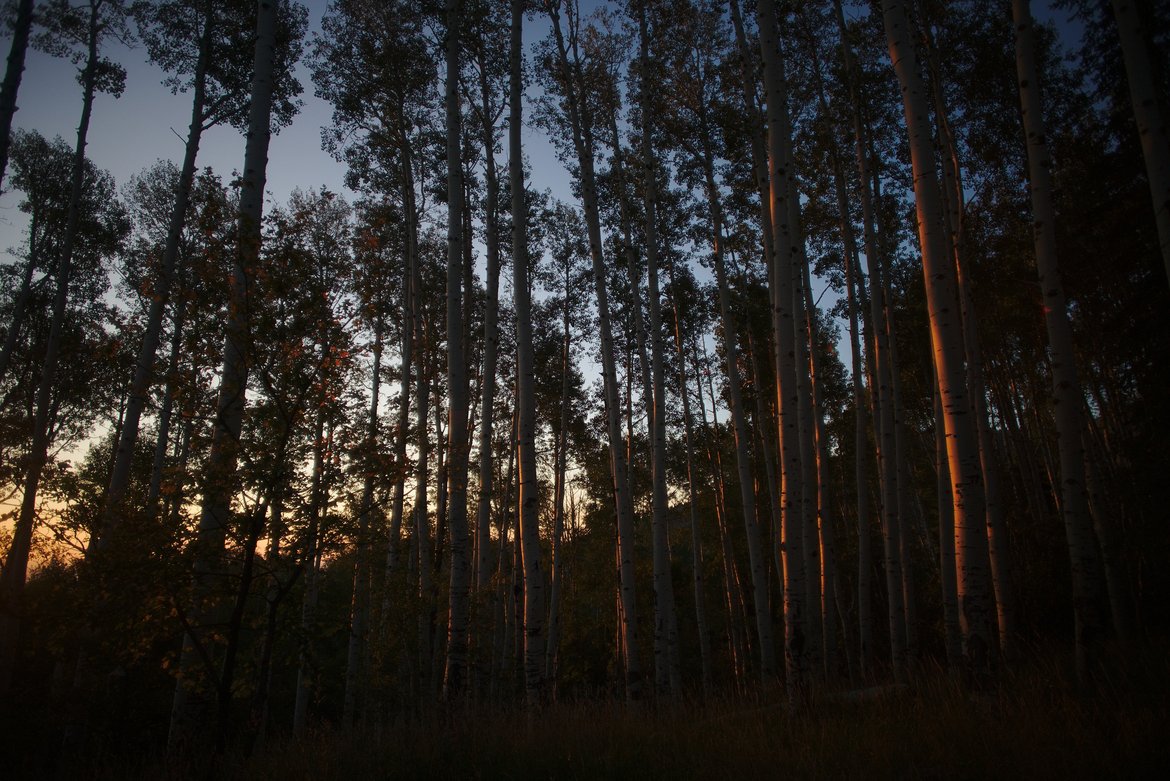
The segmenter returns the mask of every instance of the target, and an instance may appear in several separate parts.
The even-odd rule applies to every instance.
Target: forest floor
[[[936,778],[959,779],[1024,778],[1170,778],[1170,655],[1147,654],[1100,680],[1091,694],[1076,690],[1064,665],[1036,666],[1001,674],[994,684],[975,692],[942,674],[922,672],[910,686],[821,694],[797,709],[782,704],[723,699],[632,705],[595,701],[550,705],[533,714],[519,709],[486,710],[362,732],[320,731],[298,742],[273,740],[264,751],[247,759],[221,759],[206,777],[294,781],[386,779],[575,779]],[[97,770],[97,778],[189,778],[145,759],[140,767]]]

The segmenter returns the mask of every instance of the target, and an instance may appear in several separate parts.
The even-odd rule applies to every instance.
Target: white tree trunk
[[[461,113],[459,96],[461,0],[447,0],[446,83],[447,175],[448,192],[446,317],[447,321],[448,467],[448,487],[447,507],[451,554],[448,633],[444,682],[444,698],[455,702],[463,693],[467,685],[471,566],[468,548],[467,493],[468,392],[464,335],[463,304],[464,195],[461,156]]]
[[[545,650],[545,585],[541,562],[538,510],[538,491],[535,445],[536,426],[534,358],[528,268],[529,263],[526,225],[528,217],[526,205],[522,153],[522,88],[521,61],[523,0],[512,0],[512,25],[510,47],[509,175],[511,188],[513,279],[516,320],[518,389],[518,416],[517,443],[519,470],[519,526],[524,574],[524,660],[526,696],[529,706],[538,706],[542,694]]]
[[[1073,604],[1076,622],[1076,653],[1078,677],[1084,682],[1091,673],[1108,629],[1102,564],[1089,512],[1081,413],[1083,397],[1075,361],[1073,339],[1057,255],[1054,210],[1052,202],[1051,159],[1048,152],[1032,30],[1032,18],[1027,0],[1012,0],[1015,35],[1017,73],[1027,147],[1035,249],[1050,348],[1054,407],[1060,465],[1059,479],[1061,503],[1071,567]]]
[[[797,386],[798,356],[795,351],[796,318],[801,315],[794,309],[793,276],[798,260],[787,200],[793,191],[788,182],[791,173],[786,164],[791,144],[791,130],[787,104],[787,89],[783,65],[779,57],[775,28],[776,18],[773,0],[759,0],[757,17],[763,62],[767,110],[770,205],[775,253],[772,287],[773,326],[776,357],[777,414],[781,457],[782,507],[786,682],[790,696],[796,696],[803,689],[807,672],[805,604],[805,572],[799,501],[802,494],[802,470],[799,434],[799,398]]]
[[[925,88],[918,70],[918,62],[904,4],[898,0],[885,0],[883,18],[891,59],[902,89],[903,103],[912,161],[919,237],[926,288],[934,362],[937,367],[946,428],[948,459],[952,481],[959,594],[966,662],[978,673],[989,667],[990,625],[994,605],[988,568],[983,489],[977,432],[969,410],[971,405],[965,378],[961,320],[955,310],[956,290],[955,270],[946,253],[940,194]]]

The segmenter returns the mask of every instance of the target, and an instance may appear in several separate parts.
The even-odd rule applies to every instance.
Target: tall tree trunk
[[[774,288],[774,276],[776,268],[776,258],[770,200],[766,129],[759,108],[756,71],[754,65],[756,61],[748,44],[738,0],[728,0],[740,61],[740,79],[742,87],[744,108],[748,115],[755,120],[750,123],[751,139],[751,156],[754,178],[759,197],[759,220],[763,241],[764,254],[770,287]],[[783,514],[780,488],[775,454],[778,447],[778,441],[772,434],[772,417],[760,414],[759,435],[763,443],[764,460],[771,510],[771,535],[772,547],[781,586],[783,582],[781,531]],[[766,420],[768,429],[763,426]],[[754,346],[751,353],[756,354]]]
[[[231,284],[215,427],[208,461],[205,491],[195,546],[193,598],[179,662],[179,676],[172,708],[168,747],[170,753],[182,753],[193,739],[203,716],[200,665],[206,662],[206,643],[194,634],[207,624],[216,609],[213,593],[222,571],[226,530],[229,522],[246,391],[250,353],[250,304],[247,289],[259,256],[272,98],[277,6],[272,0],[257,0],[257,28],[248,129],[239,200],[238,244]]]
[[[894,509],[897,519],[897,539],[901,597],[903,612],[905,655],[908,663],[914,662],[919,654],[918,635],[917,593],[915,586],[910,523],[911,489],[909,471],[909,453],[906,438],[905,408],[902,402],[900,366],[896,325],[892,303],[893,299],[888,270],[883,270],[880,277],[886,309],[885,319],[889,345],[889,404],[893,414],[893,457],[895,490]]]
[[[0,187],[2,187],[6,172],[10,147],[12,119],[17,109],[16,100],[25,65],[25,60],[33,18],[34,0],[19,0],[12,32],[13,38],[8,58],[5,76],[0,86]]]
[[[970,264],[966,252],[965,194],[959,157],[945,104],[941,71],[933,38],[928,25],[926,34],[928,62],[941,150],[943,181],[941,191],[949,238],[956,268],[960,313],[962,319],[968,383],[974,404],[973,409],[979,436],[980,459],[985,483],[985,499],[990,568],[997,609],[997,623],[1001,651],[1009,660],[1015,656],[1018,637],[1014,592],[1011,586],[1009,541],[1001,498],[1000,473],[997,463],[986,398],[986,381],[976,313],[969,275]]]
[[[1159,94],[1154,78],[1154,67],[1139,3],[1134,0],[1110,0],[1118,29],[1133,109],[1146,166],[1161,252],[1168,277],[1170,277],[1170,127],[1164,114],[1164,96]]]
[[[801,455],[799,436],[799,398],[797,390],[798,357],[794,349],[796,344],[793,275],[798,260],[788,202],[792,192],[789,182],[791,172],[787,165],[791,136],[784,69],[778,53],[775,10],[772,0],[759,0],[757,17],[763,62],[768,125],[769,198],[775,253],[771,290],[777,378],[777,414],[781,459],[784,550],[783,554],[786,682],[790,695],[795,696],[803,689],[807,672],[805,601],[805,572],[798,503],[802,494]]]
[[[812,313],[808,308],[809,298],[807,289],[810,283],[799,204],[799,193],[795,180],[793,152],[790,145],[787,166],[790,174],[788,200],[789,222],[796,262],[793,271],[793,310],[795,317],[795,351],[797,358],[798,429],[801,469],[800,516],[805,578],[805,613],[806,660],[815,670],[820,666],[822,653],[820,541],[818,537],[818,504],[820,489],[817,466],[815,420],[817,414],[814,405],[812,385],[815,372],[812,355]]]
[[[752,121],[751,126],[751,155],[754,180],[760,196],[760,223],[765,251],[769,267],[769,276],[774,271],[772,264],[774,257],[772,218],[769,194],[769,177],[766,127],[761,121]],[[759,118],[758,80],[754,64],[757,60],[752,54],[744,30],[743,19],[738,0],[729,0],[729,4],[740,62],[740,71],[744,108],[750,117]]]
[[[268,529],[268,544],[265,556],[268,573],[268,585],[265,595],[265,619],[259,654],[259,661],[256,679],[256,689],[251,705],[250,726],[253,733],[252,740],[253,751],[262,746],[266,738],[269,698],[272,680],[272,661],[276,643],[277,621],[279,604],[287,593],[289,584],[282,582],[279,572],[281,565],[281,545],[285,530],[283,520],[283,507],[285,486],[283,480],[277,480],[272,490],[271,509],[271,519]]]
[[[453,703],[463,694],[467,683],[471,564],[468,549],[467,494],[468,393],[463,310],[463,217],[464,203],[459,94],[461,0],[447,0],[446,94],[448,212],[447,314],[448,436],[448,521],[451,538],[451,561],[448,634],[444,694],[445,699]]]
[[[622,450],[616,368],[596,186],[594,168],[592,123],[578,92],[581,78],[576,57],[571,68],[561,27],[559,9],[550,5],[550,15],[557,45],[559,64],[564,80],[574,143],[579,165],[582,195],[593,267],[598,313],[611,474],[613,479],[619,553],[619,580],[627,697],[635,700],[641,698],[641,672],[636,631],[633,507],[628,481],[626,458]],[[519,10],[513,5],[514,19]]]
[[[156,440],[146,504],[149,513],[157,514],[169,447],[175,398],[179,391],[180,374],[179,369],[183,345],[184,328],[186,323],[186,305],[180,305],[175,308],[171,344],[171,353],[169,357],[162,403],[159,411]]]
[[[889,553],[891,548],[889,531],[897,519],[891,516],[894,473],[889,461],[894,451],[893,410],[885,401],[890,395],[890,347],[885,318],[885,309],[875,211],[869,183],[871,179],[870,162],[865,143],[865,132],[861,109],[857,67],[850,44],[840,0],[834,0],[834,7],[841,43],[843,65],[849,90],[855,155],[859,173],[864,248],[870,272],[869,316],[866,329],[870,396],[870,418],[873,422],[877,449],[880,505],[887,575],[892,663],[896,680],[904,675],[904,639],[902,596],[897,571],[891,572]],[[872,580],[872,560],[869,554],[868,520],[862,520],[865,531],[859,530],[865,539],[859,542],[859,577],[860,663],[863,676],[871,669],[873,648],[870,589],[860,590]],[[865,285],[859,262],[854,258],[858,304],[865,322]]]
[[[674,694],[681,691],[677,618],[671,570],[667,513],[665,397],[664,364],[661,334],[661,303],[660,298],[657,217],[657,162],[652,149],[653,113],[649,68],[649,41],[646,6],[644,2],[639,5],[640,58],[639,95],[642,122],[641,135],[641,158],[645,215],[645,248],[648,280],[649,328],[653,391],[651,425],[653,489],[652,494],[652,527],[656,641],[659,635],[664,635],[663,650],[667,658],[659,660],[660,651],[656,648],[656,683],[661,692],[666,685]],[[666,675],[658,671],[659,666],[665,669]]]
[[[500,270],[498,180],[495,155],[495,129],[492,117],[487,61],[480,61],[480,83],[485,161],[484,183],[485,191],[484,238],[486,249],[486,294],[483,330],[483,363],[481,387],[481,409],[479,425],[479,491],[475,532],[476,537],[475,586],[477,597],[475,604],[477,610],[485,610],[488,606],[485,599],[491,576],[491,504],[494,480],[493,457],[493,431],[499,340],[498,310]],[[476,648],[473,658],[476,678],[481,681],[484,677],[483,664],[490,664],[490,645],[486,634],[490,617],[485,615],[474,623],[476,633],[473,638]],[[481,683],[476,683],[477,690],[482,688]]]
[[[399,127],[399,136],[401,163],[401,185],[406,243],[406,253],[402,281],[401,359],[399,376],[400,390],[394,450],[395,481],[392,502],[385,572],[388,580],[397,568],[404,504],[405,486],[409,473],[407,457],[407,446],[410,424],[411,367],[415,364],[415,342],[421,342],[419,312],[419,287],[417,214],[415,202],[413,164],[409,139],[404,128]],[[383,631],[390,607],[389,598],[390,592],[386,589],[382,605]],[[421,382],[421,373],[415,382]]]
[[[713,157],[709,143],[704,143],[703,165],[709,218],[711,224],[719,307],[722,327],[727,378],[735,440],[736,461],[739,479],[753,590],[753,601],[761,658],[760,674],[766,684],[777,674],[772,620],[768,596],[766,555],[764,551],[756,516],[756,499],[752,474],[752,464],[748,449],[751,439],[742,398],[742,380],[739,367],[738,330],[724,258],[723,214],[714,173]],[[709,138],[704,121],[704,141]]]
[[[1089,513],[1081,414],[1083,395],[1076,366],[1072,334],[1056,248],[1055,213],[1052,202],[1051,161],[1047,144],[1032,32],[1032,18],[1027,0],[1013,0],[1017,73],[1027,147],[1035,249],[1050,349],[1053,390],[1052,396],[1060,462],[1060,497],[1071,567],[1073,601],[1076,624],[1075,642],[1078,677],[1086,683],[1098,660],[1100,648],[1107,634],[1107,612],[1103,583],[1103,569]],[[1113,3],[1121,23],[1123,10],[1119,2]]]
[[[816,317],[817,310],[812,295],[808,277],[808,267],[805,263],[805,303],[809,319],[811,384],[817,489],[816,525],[821,577],[818,610],[823,667],[826,677],[836,675],[838,642],[835,611],[836,597],[836,572],[834,527],[828,453],[828,439],[823,408],[823,391],[824,375],[817,350],[819,339]]]
[[[935,453],[938,495],[940,578],[944,626],[944,639],[948,666],[952,671],[960,669],[962,653],[962,642],[956,581],[953,500],[946,449],[945,422],[937,380],[934,384]]]
[[[703,692],[708,695],[711,690],[711,655],[709,629],[707,624],[702,541],[696,504],[696,479],[693,461],[693,449],[694,445],[693,426],[686,370],[686,360],[683,348],[682,323],[677,300],[673,301],[675,346],[678,358],[678,386],[683,408],[684,428],[687,474],[688,505],[689,509],[692,550],[692,574],[694,593],[696,629],[698,634]]]
[[[493,617],[495,621],[491,673],[489,684],[489,697],[495,701],[499,692],[500,678],[504,677],[507,659],[512,658],[506,653],[508,627],[511,621],[510,608],[512,601],[506,591],[508,581],[506,577],[509,558],[507,554],[507,540],[512,518],[511,503],[515,474],[516,448],[509,445],[503,490],[503,496],[498,515],[498,548],[496,562],[496,576],[497,587],[493,592]],[[509,428],[509,444],[517,440],[518,410],[513,386],[511,424]]]
[[[970,402],[964,370],[961,322],[955,310],[955,268],[946,256],[937,168],[930,130],[926,91],[923,85],[904,4],[898,0],[885,0],[883,18],[891,59],[900,82],[914,175],[914,189],[935,367],[937,367],[947,436],[948,462],[952,479],[959,595],[964,639],[964,655],[968,665],[978,673],[989,667],[990,619],[994,606],[988,569],[982,476],[976,427],[969,412]]]
[[[324,472],[329,442],[325,432],[324,387],[322,382],[322,390],[318,401],[313,443],[313,463],[311,476],[305,558],[303,568],[305,587],[301,615],[299,663],[292,723],[293,735],[298,738],[303,736],[308,722],[309,701],[313,693],[316,661],[312,648],[316,627],[316,614],[319,598],[318,560],[321,519],[326,504]]]
[[[374,495],[377,466],[376,452],[378,435],[379,406],[381,383],[381,364],[384,324],[379,300],[374,322],[374,342],[372,350],[371,395],[367,432],[363,486],[358,508],[358,530],[356,542],[352,606],[343,703],[343,726],[347,729],[353,725],[359,694],[366,689],[363,680],[367,640],[370,588],[370,550],[371,518],[375,514]]]
[[[571,258],[566,255],[564,282],[565,297],[563,302],[562,321],[563,342],[562,355],[562,375],[559,423],[556,433],[554,460],[554,511],[551,572],[549,595],[549,611],[546,652],[545,679],[552,684],[555,696],[556,667],[560,628],[560,606],[564,575],[564,566],[562,556],[562,538],[564,526],[564,503],[566,488],[568,433],[570,402],[570,372],[572,360],[571,301],[570,295],[571,275]]]
[[[865,643],[871,642],[872,631],[869,598],[871,556],[868,531],[869,503],[868,491],[867,422],[862,377],[858,286],[861,278],[855,266],[857,250],[854,226],[849,208],[844,167],[837,149],[821,72],[821,64],[815,36],[807,32],[814,63],[813,74],[821,113],[825,118],[825,136],[829,151],[842,241],[849,324],[855,431],[855,476],[859,562],[859,593],[858,608],[864,630],[860,633]],[[831,506],[824,495],[829,485],[826,436],[821,402],[822,390],[819,382],[814,382],[814,405],[817,411],[818,483],[821,488],[818,507],[823,547],[824,586],[822,604],[822,626],[827,673],[834,673],[836,644],[835,627],[830,612],[836,601],[836,587],[831,545],[833,537],[831,525],[826,514]],[[806,305],[811,317],[816,318],[810,290],[806,290]],[[814,349],[813,372],[817,375],[816,354]],[[861,655],[868,665],[868,648]]]
[[[747,619],[742,588],[728,526],[728,515],[717,411],[713,384],[708,373],[708,390],[711,403],[712,419],[709,427],[707,417],[702,385],[702,374],[695,345],[693,340],[691,344],[693,362],[696,370],[701,427],[706,432],[708,464],[711,470],[715,494],[716,519],[720,538],[724,580],[724,595],[727,614],[729,654],[736,688],[742,693],[746,684],[747,653],[746,649]],[[708,365],[704,348],[704,366]]]
[[[420,289],[416,304],[419,308],[415,314],[418,325],[416,400],[417,413],[415,483],[413,508],[415,563],[417,568],[419,611],[418,619],[417,678],[421,692],[429,689],[431,677],[432,625],[431,606],[433,590],[433,573],[430,542],[430,525],[428,509],[428,475],[430,443],[428,421],[429,412],[430,380],[427,352],[430,345],[430,314],[422,311],[422,298]]]
[[[88,27],[88,55],[81,76],[83,100],[71,170],[71,186],[66,228],[57,269],[57,286],[54,298],[50,330],[36,394],[31,446],[26,461],[22,503],[0,578],[0,696],[7,693],[12,681],[23,614],[23,596],[34,528],[37,493],[43,469],[48,459],[51,414],[54,406],[52,396],[56,381],[74,249],[79,231],[85,167],[85,148],[98,76],[99,6],[91,4]]]
[[[516,319],[518,390],[518,425],[516,442],[519,467],[519,527],[524,577],[524,662],[526,695],[529,706],[538,706],[542,694],[545,650],[545,584],[540,558],[540,550],[535,439],[536,432],[535,379],[530,293],[528,276],[527,215],[522,154],[522,87],[521,60],[523,9],[523,0],[512,0],[510,55],[509,173],[511,192],[513,281]]]
[[[191,116],[183,161],[169,223],[160,270],[152,296],[142,341],[129,391],[123,424],[120,429],[115,450],[112,472],[104,504],[101,530],[93,550],[100,555],[105,546],[103,538],[115,530],[127,510],[123,505],[128,487],[141,416],[147,402],[154,371],[155,358],[161,335],[165,309],[170,300],[182,236],[195,175],[197,155],[205,121],[204,108],[207,73],[215,31],[213,25],[215,4],[207,1],[203,21],[203,28],[199,43],[199,53],[193,77],[193,95]]]

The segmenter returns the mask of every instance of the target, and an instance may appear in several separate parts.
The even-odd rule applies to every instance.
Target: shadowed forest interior
[[[19,777],[770,777],[784,766],[796,776],[1137,775],[1166,769],[1170,520],[1161,491],[1170,457],[1170,2],[1153,0],[610,0],[140,0],[10,0],[2,5],[10,52],[0,94],[0,189],[13,194],[19,237],[0,267],[0,754]],[[86,153],[90,122],[127,89],[127,72],[148,71],[189,104],[177,160],[146,160],[122,182]],[[308,180],[287,194],[267,191],[270,143],[295,122],[308,92],[330,107],[319,141],[345,176],[342,193]],[[71,63],[76,136],[62,139],[19,124],[21,100],[41,83],[25,58],[34,51]],[[200,145],[221,128],[239,131],[235,170],[201,165]]]

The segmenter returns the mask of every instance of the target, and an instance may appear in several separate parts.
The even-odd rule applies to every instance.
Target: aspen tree
[[[324,399],[324,382],[318,398],[313,438],[313,461],[310,484],[305,559],[303,565],[303,579],[305,586],[300,619],[302,636],[299,658],[292,723],[293,735],[298,738],[303,736],[308,723],[309,700],[312,695],[315,660],[310,647],[315,628],[320,592],[319,566],[321,525],[325,502],[325,464],[329,442],[326,432],[326,419]],[[323,355],[328,353],[327,344],[322,346]]]
[[[513,283],[516,315],[518,422],[516,441],[519,469],[519,531],[524,577],[524,679],[528,706],[539,705],[543,685],[545,642],[545,587],[539,533],[535,437],[536,418],[534,385],[535,379],[530,292],[528,278],[527,220],[522,152],[522,89],[521,56],[523,16],[523,0],[512,0],[512,25],[510,42],[509,141],[509,178],[511,190]]]
[[[1034,51],[1032,19],[1028,0],[1012,0],[1017,73],[1028,158],[1028,171],[1033,214],[1033,236],[1050,351],[1053,388],[1052,396],[1059,454],[1060,511],[1063,517],[1071,569],[1073,602],[1076,627],[1075,643],[1078,678],[1085,684],[1091,675],[1107,632],[1107,613],[1104,589],[1104,573],[1089,511],[1081,411],[1083,395],[1076,364],[1072,334],[1056,246],[1055,213],[1052,201],[1051,160],[1047,143],[1038,70]]]
[[[661,304],[659,286],[659,262],[657,200],[657,162],[653,150],[654,123],[646,0],[639,4],[640,71],[639,92],[641,119],[641,158],[645,212],[644,232],[648,282],[649,322],[653,394],[651,425],[653,487],[652,496],[652,528],[656,618],[656,635],[664,634],[663,650],[666,656],[661,665],[668,673],[664,676],[656,673],[660,690],[666,685],[677,694],[681,688],[678,629],[670,557],[667,512],[669,508],[666,481],[666,444],[664,360],[661,333]]]
[[[932,395],[934,400],[935,452],[939,530],[940,586],[941,584],[944,627],[944,640],[948,666],[953,670],[959,669],[962,656],[962,638],[960,625],[955,563],[955,543],[952,493],[946,447],[945,424],[939,390],[935,381]]]
[[[787,165],[791,138],[787,104],[787,88],[775,31],[776,15],[772,0],[759,0],[757,17],[763,64],[768,126],[769,197],[775,253],[772,287],[773,326],[776,355],[777,412],[781,459],[784,551],[783,555],[786,683],[791,696],[802,690],[807,672],[805,602],[806,597],[804,555],[798,508],[802,490],[802,468],[799,435],[799,399],[797,381],[798,360],[796,350],[796,311],[794,307],[794,274],[798,259],[794,251],[793,230],[788,200],[793,192],[788,183],[791,173]]]
[[[259,256],[266,166],[270,138],[278,6],[275,0],[258,0],[256,38],[245,158],[239,200],[237,253],[232,275],[216,421],[207,468],[207,478],[195,547],[194,584],[189,626],[184,633],[183,647],[179,662],[179,675],[172,707],[168,749],[171,754],[182,754],[194,737],[201,714],[199,685],[202,641],[193,633],[200,630],[217,610],[212,592],[222,571],[226,531],[229,521],[250,362],[250,308],[248,286]]]
[[[370,550],[371,520],[377,510],[374,505],[376,450],[379,431],[379,422],[384,319],[380,300],[375,299],[374,332],[370,386],[369,418],[364,445],[363,483],[357,511],[359,524],[357,534],[352,605],[343,702],[343,727],[352,727],[360,694],[366,654],[369,613],[370,587]]]
[[[810,30],[806,29],[814,66],[812,73],[820,111],[824,119],[824,132],[830,159],[839,230],[841,234],[848,317],[854,414],[854,465],[859,559],[869,560],[869,512],[867,443],[869,430],[865,400],[860,342],[860,302],[859,287],[863,285],[856,263],[857,247],[854,225],[849,206],[844,164],[838,151],[822,74],[822,65],[815,38]],[[836,599],[834,578],[830,577],[830,567],[835,566],[830,549],[826,549],[822,560],[825,571],[825,591],[822,598],[822,618],[827,671],[831,673],[832,657],[836,644],[829,607]],[[814,402],[817,410],[818,484],[824,489],[829,485],[826,433],[821,402],[818,397]],[[823,516],[830,505],[822,491],[819,498],[818,512]],[[832,540],[831,525],[822,517],[821,525],[823,538],[828,527],[828,540]],[[859,611],[869,612],[869,599],[863,597],[859,602]],[[806,291],[806,299],[810,313],[816,313],[811,301],[811,291]],[[813,391],[819,397],[822,393],[820,384],[814,381]]]
[[[855,156],[860,180],[859,196],[862,209],[863,244],[870,273],[870,295],[866,297],[865,282],[858,258],[853,259],[857,297],[862,321],[866,322],[865,299],[869,301],[867,348],[871,413],[875,436],[883,533],[883,543],[887,542],[891,526],[889,514],[893,469],[887,465],[894,448],[892,409],[882,401],[889,396],[889,341],[885,323],[883,287],[880,283],[881,275],[875,212],[870,184],[871,164],[865,145],[857,67],[850,43],[840,0],[834,0],[834,9],[839,33],[843,68],[849,92]],[[870,670],[874,648],[871,593],[872,575],[872,552],[867,520],[859,521],[858,591],[860,642],[860,665],[863,676]],[[900,623],[902,618],[901,591],[893,587],[887,556],[887,591],[890,603],[891,647],[895,677],[902,675],[904,655],[900,639],[905,635]]]
[[[932,350],[938,374],[947,438],[948,462],[952,481],[959,597],[965,662],[978,674],[988,667],[991,647],[990,622],[994,605],[988,568],[982,473],[979,460],[978,437],[970,412],[970,402],[964,370],[961,319],[955,309],[956,292],[955,268],[946,256],[942,205],[929,121],[926,91],[922,81],[904,4],[898,0],[886,0],[883,5],[883,19],[891,60],[900,83],[914,175],[914,188],[919,236],[931,329]]]
[[[558,68],[579,168],[580,183],[593,265],[601,351],[611,475],[613,482],[618,535],[618,557],[621,627],[627,697],[635,700],[641,698],[641,672],[636,631],[636,615],[632,497],[629,489],[626,455],[622,452],[616,368],[594,167],[593,123],[588,107],[581,98],[581,77],[576,45],[576,24],[580,21],[574,0],[568,0],[569,24],[574,33],[572,64],[562,30],[560,12],[561,0],[549,0],[546,6],[553,24]]]
[[[468,392],[463,307],[464,192],[461,154],[460,63],[460,32],[462,0],[446,0],[446,100],[448,212],[447,231],[447,287],[446,306],[447,328],[448,460],[448,522],[451,538],[451,561],[448,633],[444,697],[451,702],[462,695],[467,683],[471,564],[468,548],[467,491]]]
[[[973,299],[965,215],[966,197],[958,151],[945,101],[941,70],[933,36],[927,25],[926,53],[939,139],[943,179],[941,191],[948,238],[956,267],[960,314],[962,319],[968,383],[971,393],[979,436],[980,458],[984,479],[990,569],[996,602],[1000,649],[1009,660],[1016,655],[1017,634],[1015,600],[1010,578],[1008,538],[1000,488],[1000,472],[996,459],[986,397],[986,382],[978,322]]]
[[[678,370],[678,393],[682,401],[684,428],[684,443],[686,451],[686,469],[692,552],[692,577],[694,593],[696,629],[699,637],[700,659],[703,692],[709,694],[711,686],[711,651],[705,599],[703,553],[698,513],[696,506],[696,480],[693,451],[694,441],[693,423],[687,378],[686,361],[683,349],[682,322],[679,298],[673,294],[677,289],[672,271],[669,287],[674,318],[674,333]]]

